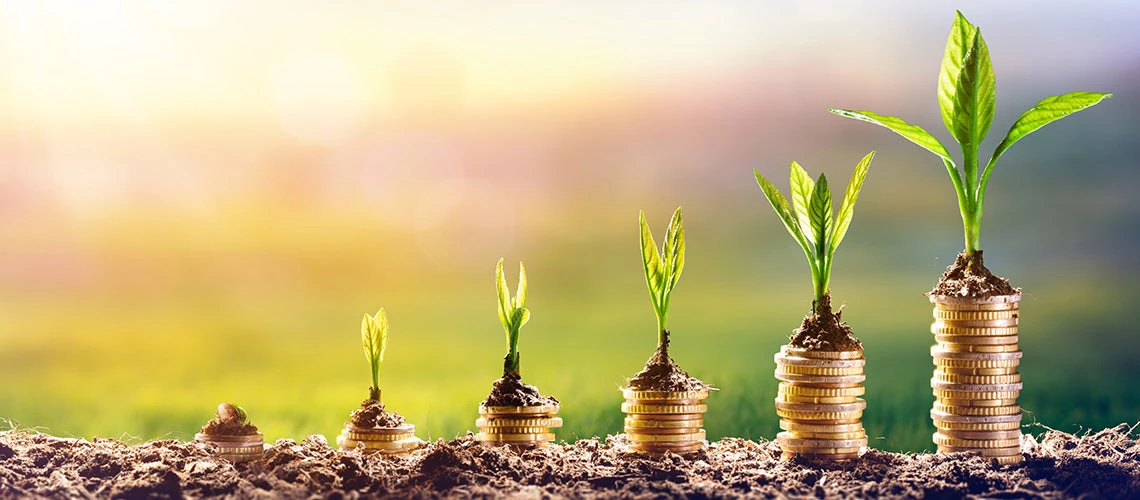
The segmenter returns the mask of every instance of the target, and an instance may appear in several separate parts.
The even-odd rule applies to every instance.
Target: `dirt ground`
[[[334,498],[388,495],[413,498],[452,497],[680,497],[943,497],[982,496],[990,498],[1140,498],[1140,443],[1136,438],[1136,426],[1123,425],[1077,436],[1052,430],[1023,440],[1024,463],[1017,466],[994,467],[979,457],[890,453],[872,450],[860,459],[844,465],[826,466],[780,461],[776,443],[729,439],[709,444],[707,450],[685,458],[672,455],[656,459],[623,452],[624,436],[583,440],[568,445],[522,452],[481,446],[469,435],[449,442],[440,440],[404,457],[389,458],[334,450],[322,436],[310,436],[301,443],[282,438],[266,451],[263,460],[237,465],[212,458],[208,445],[168,440],[129,444],[110,439],[82,440],[61,438],[19,430],[0,432],[0,497],[31,496],[86,498],[120,498],[201,496],[274,497],[320,497]]]

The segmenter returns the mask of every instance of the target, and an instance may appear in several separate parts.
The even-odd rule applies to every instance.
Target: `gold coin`
[[[774,360],[777,364],[810,367],[845,368],[865,367],[866,360],[862,358],[854,359],[827,359],[807,358],[789,355],[782,352],[774,354]]]
[[[704,414],[707,410],[707,404],[680,405],[660,404],[637,404],[626,402],[621,405],[621,410],[626,413],[633,414]]]
[[[946,373],[960,375],[1012,375],[1018,373],[1018,367],[1014,366],[997,368],[968,368],[958,367],[940,366],[936,365],[937,370]]]
[[[938,446],[938,453],[950,453],[973,452],[988,458],[993,458],[1007,456],[1020,456],[1020,450],[1019,445],[1013,445],[1015,446],[982,448],[976,447],[952,446]]]
[[[782,447],[805,448],[824,448],[829,449],[834,448],[838,449],[843,448],[856,448],[867,445],[866,435],[855,439],[821,439],[803,438],[791,432],[781,432],[777,434],[777,441]]]
[[[625,417],[625,426],[627,430],[631,428],[636,429],[695,429],[703,426],[703,419],[687,420],[666,420],[668,421],[655,420],[637,419]]]
[[[1003,328],[1018,327],[1019,318],[1015,315],[1011,317],[992,319],[935,319],[933,323],[935,329],[951,329],[965,333],[956,333],[959,335],[986,335],[983,333],[976,333],[977,330],[983,330],[997,328]],[[938,331],[933,331],[933,333],[941,333]]]
[[[479,427],[479,431],[487,433],[504,434],[545,434],[551,432],[551,428],[547,427]]]
[[[969,440],[998,440],[1019,439],[1021,434],[1019,430],[989,431],[973,431],[949,430],[939,429],[938,433],[944,436],[958,439]]]
[[[988,392],[948,390],[936,388],[932,390],[933,395],[938,399],[950,400],[955,399],[1015,399],[1019,397],[1019,391]]]
[[[349,439],[357,441],[382,442],[388,442],[405,440],[415,436],[411,433],[395,434],[371,434],[351,432],[346,430],[341,433]]]
[[[949,310],[969,311],[988,310],[998,310],[1017,309],[1022,294],[1018,293],[1011,295],[992,296],[984,298],[948,296],[940,295],[930,295],[929,300],[938,308]]]
[[[263,446],[230,447],[218,446],[216,451],[220,454],[236,454],[240,455],[245,454],[252,454],[261,455],[264,450]]]
[[[819,433],[799,432],[791,432],[793,438],[797,439],[820,440],[854,440],[861,439],[866,441],[867,436],[865,431],[861,429],[860,430],[851,432],[823,432]]]
[[[628,418],[638,420],[665,421],[703,421],[703,415],[699,413],[691,414],[644,414],[630,413],[625,417]]]
[[[781,352],[787,355],[813,359],[858,359],[863,358],[863,350],[847,351],[835,351],[811,350],[785,345],[781,347]]]
[[[936,363],[942,360],[950,360],[989,361],[1004,361],[1017,360],[1021,359],[1023,353],[1018,349],[1006,352],[974,352],[967,350],[953,350],[946,348],[949,346],[942,344],[936,344],[931,347],[930,352]],[[949,347],[959,348],[963,346],[954,345]]]
[[[970,353],[1007,353],[1020,351],[1019,344],[999,345],[985,345],[963,344],[957,344],[943,343],[942,345],[945,350],[953,352]]]
[[[956,406],[951,406],[936,402],[933,405],[933,410],[950,414],[972,416],[997,416],[1020,415],[1020,406],[980,407]]]
[[[480,432],[476,434],[476,440],[480,442],[526,443],[535,442],[546,442],[553,441],[556,436],[552,433],[523,433],[517,434]]]
[[[996,310],[982,311],[972,311],[954,310],[934,308],[933,315],[935,319],[955,321],[972,320],[976,321],[995,320],[1014,318],[1018,318],[1018,313],[1017,309]]]
[[[976,346],[987,345],[999,346],[1018,345],[1018,336],[1016,333],[1012,335],[1000,336],[981,336],[942,334],[935,335],[935,341],[944,344],[956,344]]]
[[[862,447],[836,448],[801,447],[781,445],[782,451],[797,454],[812,456],[835,455],[842,455],[857,454]]]
[[[519,426],[524,427],[561,427],[563,424],[563,419],[559,417],[521,418],[485,418],[481,417],[476,420],[476,427],[489,427],[493,428],[500,427],[515,427]]]
[[[372,427],[368,428],[358,427],[349,422],[344,426],[344,431],[361,434],[374,434],[379,435],[396,434],[398,435],[414,433],[415,426],[411,424],[403,424],[398,426],[388,427]]]
[[[959,384],[940,382],[932,378],[931,383],[932,388],[937,389],[952,390],[962,392],[976,392],[980,393],[1003,392],[1013,392],[1022,390],[1023,384],[1019,382],[1015,383],[999,384]],[[977,399],[1000,399],[998,398],[984,398],[978,397]]]
[[[968,431],[972,432],[983,431],[1008,431],[1020,429],[1020,422],[982,423],[947,422],[936,419],[932,419],[936,428],[949,435],[951,431]]]
[[[865,394],[865,387],[861,385],[831,388],[795,385],[785,382],[781,382],[778,386],[778,393],[793,396],[839,397],[858,396]]]
[[[628,400],[638,400],[661,401],[671,402],[671,400],[703,400],[708,398],[710,393],[708,390],[685,391],[665,391],[637,390],[629,388],[622,389],[624,398]]]
[[[1000,465],[1013,465],[1021,463],[1023,459],[1022,455],[1019,453],[1015,455],[1006,456],[990,457]]]
[[[693,442],[704,441],[706,437],[706,433],[702,430],[694,433],[678,434],[653,434],[627,433],[627,437],[631,442],[638,443],[645,443],[649,442],[658,443],[689,443]]]
[[[673,435],[692,434],[699,431],[703,431],[703,429],[698,427],[694,428],[640,428],[625,426],[623,430],[627,434],[656,435]]]
[[[846,404],[824,404],[796,403],[782,402],[777,398],[775,404],[776,408],[784,410],[804,412],[848,412],[866,409],[866,401],[857,397],[855,402]]]
[[[825,385],[840,386],[840,387],[864,382],[866,378],[865,374],[842,376],[834,376],[795,374],[786,373],[779,369],[775,370],[775,378],[782,381]]]
[[[779,417],[796,420],[823,421],[834,421],[857,420],[861,418],[863,411],[861,410],[846,412],[809,412],[785,410],[777,409],[777,414]]]
[[[1021,374],[997,375],[966,375],[942,372],[937,370],[934,373],[934,379],[944,383],[953,384],[970,384],[974,385],[981,384],[1013,384],[1021,382]]]
[[[780,393],[776,399],[777,402],[798,403],[821,404],[846,404],[855,403],[859,399],[855,396],[833,397],[799,396],[790,396]]]
[[[971,423],[987,424],[1000,423],[1020,422],[1021,416],[1020,412],[1004,415],[968,415],[951,413],[933,408],[930,413],[931,419],[937,422],[948,422],[964,424]]]
[[[780,420],[779,425],[781,429],[794,433],[834,433],[863,432],[862,424],[858,422],[841,424],[828,424],[824,425],[812,423],[804,423],[785,420]]]
[[[933,440],[935,444],[941,447],[956,448],[982,448],[986,449],[997,448],[1006,448],[1018,446],[1019,442],[1019,438],[1015,437],[1006,439],[983,439],[979,440],[971,439],[963,439],[952,437],[937,432],[933,434]]]
[[[490,406],[480,405],[479,409],[479,413],[485,417],[490,416],[523,415],[532,416],[545,415],[554,416],[560,410],[559,405],[521,406]]]
[[[211,443],[220,446],[249,446],[260,445],[264,443],[263,435],[259,432],[255,434],[245,435],[218,435],[198,433],[195,434],[195,440],[200,442]]]
[[[798,365],[791,365],[781,364],[778,369],[788,374],[826,375],[829,376],[839,376],[858,375],[863,373],[863,367],[822,367]]]
[[[937,398],[937,402],[946,406],[963,407],[988,407],[1011,406],[1018,404],[1017,399],[959,399]]]

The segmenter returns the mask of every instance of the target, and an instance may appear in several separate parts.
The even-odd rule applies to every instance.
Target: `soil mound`
[[[536,387],[522,382],[519,373],[509,373],[494,382],[492,390],[483,403],[487,406],[542,406],[559,404],[558,400],[550,396],[543,396]]]
[[[665,341],[659,344],[655,352],[646,363],[644,368],[628,381],[628,387],[637,390],[678,391],[691,391],[708,389],[709,385],[690,375],[679,367],[668,353],[669,339],[666,331]]]
[[[213,436],[249,436],[258,434],[258,428],[247,421],[246,417],[243,412],[236,407],[229,403],[221,403],[218,407],[215,417],[199,430],[203,434]]]
[[[971,257],[965,252],[959,253],[953,265],[949,266],[933,289],[928,295],[981,298],[1003,295],[1012,295],[1018,293],[1020,289],[1013,287],[1008,279],[995,275],[983,265],[983,252],[979,251]]]
[[[111,439],[66,439],[23,431],[0,431],[0,496],[172,498],[214,496],[261,497],[325,497],[392,496],[422,498],[462,497],[743,497],[796,497],[1069,498],[1140,498],[1140,446],[1133,427],[1122,425],[1096,433],[1077,436],[1049,429],[1038,439],[1026,435],[1021,444],[1026,461],[1015,466],[995,466],[977,455],[900,454],[871,450],[860,459],[838,465],[780,461],[778,444],[731,438],[712,443],[705,450],[685,457],[670,454],[657,459],[625,452],[628,443],[623,435],[581,440],[569,445],[515,452],[509,448],[479,445],[470,434],[449,442],[439,440],[405,456],[387,457],[331,449],[323,436],[313,435],[299,443],[289,439],[278,440],[259,461],[234,464],[213,457],[207,444],[166,440],[130,445]]]
[[[395,412],[391,412],[385,411],[385,405],[373,399],[367,399],[362,402],[361,408],[355,410],[349,415],[353,425],[359,428],[381,428],[396,427],[405,424],[405,418]]]
[[[862,349],[861,341],[855,337],[849,325],[841,321],[842,309],[833,312],[830,294],[825,294],[815,306],[815,311],[812,315],[805,317],[800,327],[793,331],[793,335],[789,337],[790,344],[795,347],[818,351],[849,351]]]

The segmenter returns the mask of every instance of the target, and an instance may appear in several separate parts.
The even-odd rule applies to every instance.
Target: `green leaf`
[[[520,260],[519,267],[519,281],[517,285],[515,297],[513,305],[518,308],[525,308],[527,299],[527,285],[528,287],[526,272],[522,262]]]
[[[785,198],[774,185],[761,175],[757,168],[754,172],[756,179],[765,196],[772,206],[777,214],[783,222],[788,231],[803,248],[806,253],[811,254],[811,246],[797,222],[791,207]]]
[[[830,109],[828,110],[837,115],[855,119],[878,125],[889,129],[917,145],[935,154],[951,165],[954,164],[949,152],[940,141],[920,127],[912,125],[897,117],[882,115],[869,111],[861,110],[852,110]]]
[[[640,241],[647,284],[650,291],[653,296],[654,304],[659,306],[657,298],[663,288],[663,267],[660,256],[657,249],[656,244],[645,218],[643,210],[639,215],[640,229]]]
[[[388,343],[389,325],[385,310],[381,307],[374,316],[377,332],[377,336],[379,340],[379,346],[377,350],[376,349],[378,362],[382,362],[385,354]]]
[[[991,160],[991,164],[1005,152],[1010,146],[1031,133],[1050,123],[1097,104],[1103,100],[1112,97],[1112,93],[1073,92],[1066,94],[1048,97],[1042,100],[1020,115],[996,149]]]
[[[511,326],[510,320],[511,304],[508,288],[503,270],[503,265],[504,259],[501,257],[496,266],[496,285],[498,301],[498,309],[500,321],[505,329],[509,330]]]
[[[972,145],[975,151],[987,133],[993,118],[996,93],[995,79],[989,53],[980,30],[975,30],[972,44],[963,59],[960,73],[956,75],[954,93],[950,97],[953,103],[953,128],[951,132],[959,143],[965,145]],[[942,93],[940,84],[940,102],[942,102]]]
[[[942,118],[945,126],[960,144],[973,143],[971,118],[974,101],[970,99],[963,100],[958,91],[963,79],[970,80],[975,75],[976,65],[980,62],[977,54],[969,55],[977,44],[978,29],[968,21],[961,12],[957,10],[946,44],[938,81],[938,99]],[[963,110],[963,105],[969,105],[971,110]]]
[[[517,310],[517,328],[521,329],[529,320],[531,316],[529,309],[523,308]]]
[[[683,221],[681,209],[679,206],[671,218],[667,231],[664,252],[665,269],[663,273],[666,293],[672,290],[678,281],[684,266],[685,246]]]
[[[825,174],[821,174],[812,191],[809,208],[809,215],[812,231],[815,237],[816,257],[821,259],[827,254],[823,250],[828,246],[828,239],[833,223],[833,216],[832,199]]]
[[[798,163],[793,161],[790,168],[791,202],[799,225],[802,230],[810,227],[810,221],[808,217],[808,207],[811,194],[814,188],[814,181]],[[810,243],[814,244],[815,240],[811,238],[812,234],[807,234]]]
[[[361,334],[361,340],[366,359],[370,365],[375,365],[377,340],[374,334],[375,330],[372,326],[375,320],[366,313],[362,319],[360,328]]]
[[[872,160],[875,154],[874,150],[862,158],[855,169],[847,187],[830,241],[830,248],[833,253],[844,238],[853,217],[853,212],[855,204]]]

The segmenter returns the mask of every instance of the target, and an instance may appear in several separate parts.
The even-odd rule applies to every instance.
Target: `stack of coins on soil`
[[[934,320],[931,330],[938,343],[930,348],[935,367],[931,384],[936,399],[930,415],[938,431],[932,437],[940,452],[973,451],[1004,464],[1018,464],[1022,458],[1019,450],[1021,411],[1017,401],[1022,384],[1017,368],[1023,355],[1018,344],[1018,323],[1020,294],[978,299],[932,296]]]
[[[407,453],[421,446],[423,442],[414,435],[415,426],[411,424],[406,424],[390,427],[381,427],[361,428],[356,426],[350,421],[345,426],[341,433],[337,438],[337,444],[343,450],[351,450],[362,446],[365,453],[378,453],[386,455]]]
[[[704,401],[709,397],[709,390],[675,391],[637,390],[627,388],[623,390],[625,401],[622,405],[622,410],[626,415],[624,429],[630,442],[630,448],[635,451],[657,454],[671,452],[679,454],[699,451],[705,443],[706,433],[703,427],[703,415],[708,409]]]
[[[198,433],[194,436],[196,441],[212,444],[218,448],[218,456],[232,462],[242,462],[261,458],[264,450],[264,439],[261,433],[249,435],[217,435]]]
[[[475,424],[479,430],[476,439],[480,442],[499,445],[510,445],[518,447],[536,447],[545,445],[555,440],[552,428],[562,427],[563,420],[557,416],[560,407],[556,405],[526,406],[490,406],[480,405],[479,411],[480,415]]]
[[[798,455],[813,458],[839,461],[857,458],[869,441],[860,420],[867,401],[858,397],[866,392],[863,384],[865,380],[863,351],[814,351],[785,345],[775,356],[776,367],[775,376],[780,382],[775,403],[782,431],[777,436],[777,441],[782,448],[784,460]]]

